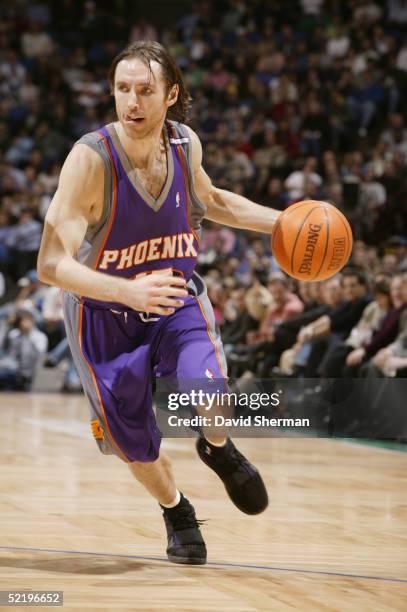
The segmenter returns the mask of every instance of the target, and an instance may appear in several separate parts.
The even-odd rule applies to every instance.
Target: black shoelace
[[[195,512],[191,506],[180,507],[176,512],[167,515],[171,521],[172,524],[175,531],[198,527],[202,525],[206,521],[196,519]]]

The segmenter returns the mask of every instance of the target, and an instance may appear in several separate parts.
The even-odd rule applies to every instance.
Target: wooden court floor
[[[260,466],[270,492],[270,507],[259,517],[244,516],[230,504],[217,477],[199,461],[191,440],[169,440],[165,445],[172,458],[179,488],[193,501],[200,519],[207,519],[203,529],[209,552],[209,564],[203,567],[177,566],[166,562],[164,526],[157,505],[133,479],[127,467],[115,458],[101,456],[89,433],[86,402],[81,396],[63,396],[56,394],[0,394],[1,443],[0,448],[0,590],[64,590],[64,610],[221,611],[239,612],[266,611],[390,611],[407,610],[407,454],[337,441],[318,439],[241,440],[238,447]]]

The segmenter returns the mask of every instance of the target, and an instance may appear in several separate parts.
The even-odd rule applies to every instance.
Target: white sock
[[[216,443],[212,441],[208,440],[209,444],[215,447],[223,447],[225,446],[227,442],[227,438],[226,437],[224,441],[220,443],[216,442]]]
[[[176,493],[176,495],[173,501],[167,504],[161,503],[161,507],[162,506],[166,508],[172,508],[176,506],[177,506],[181,499],[181,495],[177,488]]]

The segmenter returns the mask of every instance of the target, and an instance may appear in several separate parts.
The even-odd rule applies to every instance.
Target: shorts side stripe
[[[196,296],[193,297],[197,302],[199,306],[200,310],[205,321],[207,334],[214,348],[216,359],[218,363],[219,369],[223,377],[223,378],[227,379],[227,376],[223,369],[220,358],[218,348],[213,337],[208,320],[206,316],[202,305],[200,299]]]
[[[96,393],[103,417],[104,422],[109,434],[111,439],[115,446],[120,456],[125,462],[130,463],[129,459],[122,450],[117,443],[113,436],[109,426],[103,403],[100,393],[95,374],[91,365],[87,359],[83,351],[82,344],[82,337],[83,315],[83,305],[81,302],[79,313],[79,322],[78,337],[79,347],[82,355],[89,369],[90,374],[92,378],[93,383],[95,387]]]

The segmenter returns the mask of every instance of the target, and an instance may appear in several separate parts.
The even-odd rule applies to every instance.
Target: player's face
[[[165,81],[162,76],[161,67],[157,62],[151,61],[151,70],[139,58],[128,58],[121,61],[116,67],[114,93],[118,118],[129,138],[143,138],[160,128],[165,118],[168,107],[175,103],[177,96],[177,86],[174,86],[168,93]]]

